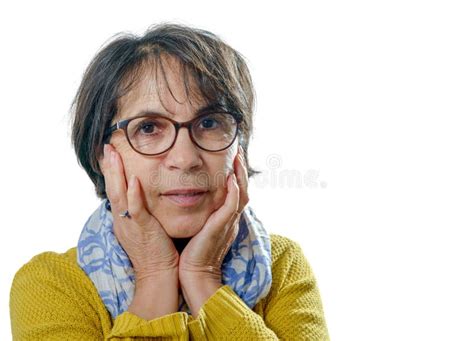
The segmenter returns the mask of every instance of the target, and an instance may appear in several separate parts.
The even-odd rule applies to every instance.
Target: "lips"
[[[192,195],[200,193],[207,192],[207,190],[198,188],[185,188],[181,189],[176,189],[167,191],[162,194],[163,195]]]
[[[203,200],[206,195],[208,191],[198,188],[187,188],[185,189],[176,189],[164,192],[162,195],[164,197],[174,204],[180,207],[191,207],[196,206]]]

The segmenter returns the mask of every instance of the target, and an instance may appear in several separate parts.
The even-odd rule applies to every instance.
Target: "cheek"
[[[127,182],[131,175],[135,175],[138,179],[140,183],[143,192],[146,194],[154,190],[152,189],[157,186],[156,181],[158,177],[155,170],[159,168],[156,167],[156,162],[151,162],[138,154],[132,151],[132,153],[121,153],[122,160],[124,167],[124,171]]]
[[[225,173],[228,174],[232,173],[233,171],[233,167],[234,157],[231,155],[227,155],[225,159],[225,161],[223,167]]]
[[[215,192],[213,200],[213,205],[215,209],[219,208],[224,202],[227,195],[227,176],[233,172],[233,168],[234,160],[237,154],[237,145],[233,148],[229,148],[228,152],[220,157],[213,160],[212,165],[213,170],[211,174],[212,184],[211,186],[215,189]]]
[[[238,152],[238,144],[234,142],[234,144],[228,149],[224,159],[224,164],[223,168],[227,175],[233,172],[234,168],[233,164]]]
[[[137,175],[134,165],[138,164],[135,159],[134,151],[130,147],[125,139],[121,136],[114,136],[111,141],[111,144],[119,155],[123,166],[125,178],[128,180],[132,174]]]
[[[229,148],[225,154],[217,155],[211,155],[207,163],[209,167],[209,174],[211,177],[211,182],[212,186],[217,190],[222,191],[226,189],[227,185],[227,178],[229,174],[233,173],[233,167],[235,157],[237,153],[235,148]]]
[[[153,196],[162,189],[162,184],[163,178],[160,174],[160,166],[155,162],[147,162],[142,160],[140,161],[137,160],[137,162],[132,163],[129,168],[130,175],[132,174],[136,175],[140,182],[142,190],[146,197]]]

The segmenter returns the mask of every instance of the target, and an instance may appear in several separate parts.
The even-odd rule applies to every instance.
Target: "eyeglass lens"
[[[127,130],[128,139],[134,148],[138,151],[145,154],[157,154],[166,151],[173,144],[177,132],[172,121],[162,117],[156,116],[149,116],[135,118],[128,123]],[[234,117],[227,113],[210,113],[196,118],[191,125],[191,133],[194,140],[197,145],[202,148],[211,151],[217,151],[227,148],[233,141],[237,132],[237,123]]]

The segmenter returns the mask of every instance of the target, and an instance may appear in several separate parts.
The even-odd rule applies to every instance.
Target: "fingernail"
[[[241,145],[239,145],[239,151],[240,155],[243,155],[244,153],[243,149]]]

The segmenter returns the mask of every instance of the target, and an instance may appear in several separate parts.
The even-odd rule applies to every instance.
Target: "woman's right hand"
[[[173,242],[156,218],[150,214],[146,206],[145,201],[138,178],[132,174],[129,180],[128,189],[123,165],[120,155],[111,144],[105,144],[104,149],[104,157],[101,163],[102,171],[104,175],[107,195],[110,202],[113,218],[113,227],[114,233],[120,244],[127,254],[133,266],[137,282],[150,278],[155,278],[164,273],[169,273],[178,270],[179,260],[179,254],[175,247]],[[120,213],[128,211],[131,218],[127,217],[121,217]]]

